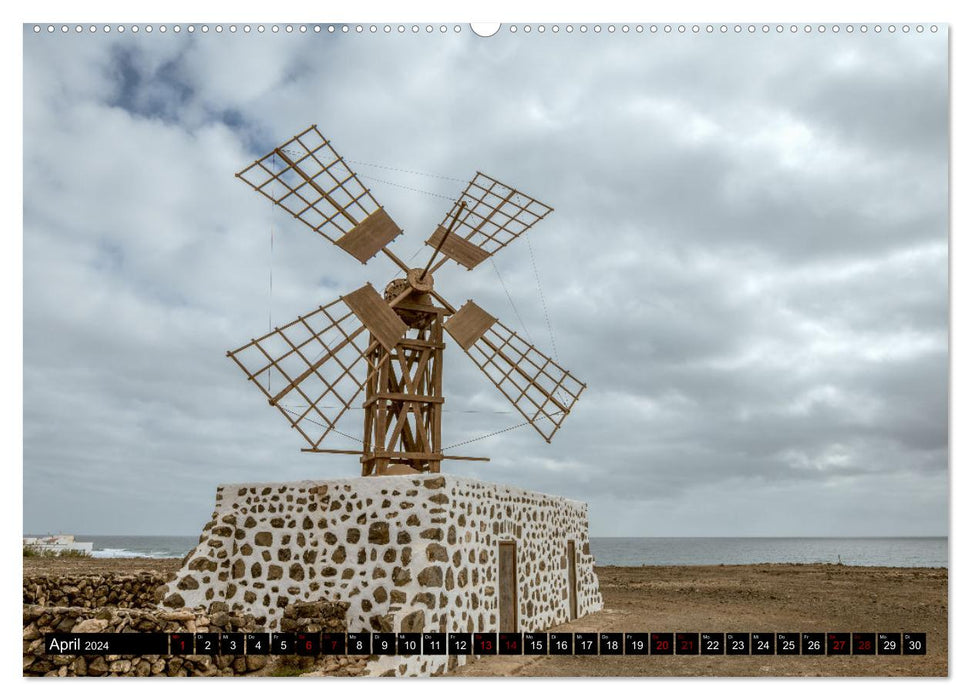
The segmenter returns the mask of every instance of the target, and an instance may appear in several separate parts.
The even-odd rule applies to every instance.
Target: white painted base
[[[217,490],[215,512],[201,539],[170,586],[165,605],[194,607],[220,601],[264,619],[267,630],[277,629],[286,604],[323,599],[348,602],[348,631],[496,632],[499,624],[498,543],[516,542],[518,631],[539,631],[567,621],[570,616],[567,551],[569,539],[576,543],[576,608],[578,617],[603,608],[589,545],[586,503],[472,479],[441,475],[394,476],[262,484],[221,485]],[[373,674],[392,671],[397,675],[426,675],[443,670],[447,656],[382,657],[368,666]]]

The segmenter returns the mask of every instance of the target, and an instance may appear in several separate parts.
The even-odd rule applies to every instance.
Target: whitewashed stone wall
[[[168,588],[164,606],[192,607],[218,601],[252,614],[269,630],[276,630],[286,604],[323,599],[348,603],[347,631],[442,632],[496,632],[499,624],[498,555],[500,540],[517,542],[519,631],[540,631],[569,619],[567,540],[575,540],[578,617],[603,608],[589,545],[586,503],[451,475],[377,477],[282,483],[221,485],[217,490],[215,511],[198,544]],[[382,657],[368,665],[372,674],[423,675],[442,670],[449,658],[432,656]]]

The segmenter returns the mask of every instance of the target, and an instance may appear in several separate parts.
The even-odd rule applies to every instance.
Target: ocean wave
[[[102,549],[94,549],[92,552],[92,558],[175,558],[184,556],[185,553],[161,550],[145,552],[146,551],[135,551],[117,548],[106,548]]]

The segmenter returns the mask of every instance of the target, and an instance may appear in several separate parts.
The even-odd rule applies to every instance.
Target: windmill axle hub
[[[433,288],[433,278],[430,272],[423,274],[421,269],[409,269],[406,278],[398,278],[391,281],[386,287],[384,293],[385,300],[390,302],[411,288],[409,299],[421,303],[431,303],[428,294]],[[425,314],[417,311],[398,308],[396,312],[409,327],[418,327],[425,322]]]
[[[393,300],[409,287],[418,295],[426,294],[432,291],[434,281],[431,273],[426,273],[422,278],[422,270],[416,269],[412,269],[408,271],[406,278],[397,278],[388,283],[385,289],[384,296],[389,303]]]
[[[432,291],[434,281],[431,272],[423,272],[423,270],[413,268],[408,271],[407,276],[407,282],[415,291],[425,293]]]

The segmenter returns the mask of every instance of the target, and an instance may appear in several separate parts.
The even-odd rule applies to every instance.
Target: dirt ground
[[[62,558],[31,557],[22,559],[24,576],[55,575],[97,575],[109,573],[128,574],[144,571],[175,574],[181,566],[181,560],[176,558],[153,559],[145,558]]]
[[[926,632],[928,653],[924,656],[721,656],[613,656],[483,657],[455,671],[454,676],[563,676],[567,677],[654,676],[946,676],[948,672],[948,569],[855,567],[823,564],[782,565],[597,567],[605,609],[550,631],[630,632]],[[138,571],[177,572],[179,559],[38,559],[24,559],[24,575],[131,573]]]
[[[483,657],[453,673],[458,676],[562,676],[573,677],[614,676],[947,676],[948,582],[947,569],[877,568],[814,564],[802,565],[597,567],[605,609],[550,631],[633,632],[927,632],[927,656],[645,656],[635,657],[613,656]]]

